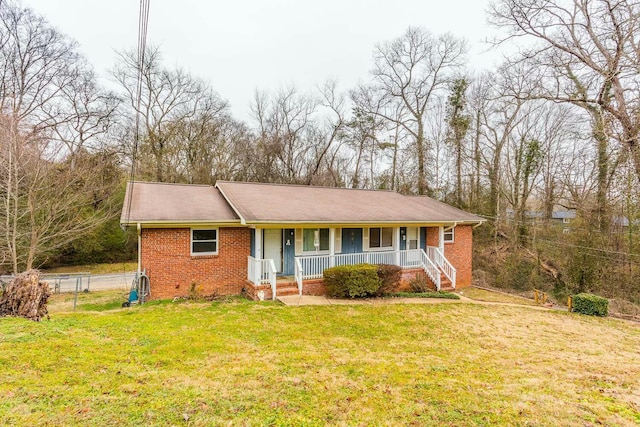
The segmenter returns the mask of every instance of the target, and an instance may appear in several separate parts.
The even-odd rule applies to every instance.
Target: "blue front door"
[[[294,259],[295,253],[295,229],[283,229],[283,275],[293,275],[295,270],[295,263]]]
[[[406,250],[407,248],[407,244],[406,246],[407,240],[407,228],[405,227],[400,227],[400,250]]]
[[[342,228],[342,253],[362,253],[362,228]]]

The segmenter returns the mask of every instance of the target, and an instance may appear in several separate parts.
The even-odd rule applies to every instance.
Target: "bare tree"
[[[80,152],[76,149],[72,150],[55,136],[63,134],[63,128],[82,121],[68,89],[81,80],[89,86],[93,85],[93,78],[84,61],[76,52],[74,43],[49,25],[45,19],[17,3],[2,1],[0,5],[0,206],[0,232],[4,237],[1,251],[6,254],[13,272],[28,268],[56,248],[62,247],[103,222],[111,211],[103,197],[108,191],[96,185],[105,181],[92,179],[101,175],[100,164],[95,164],[89,169],[71,167],[70,156]],[[84,124],[70,127],[79,131],[91,132],[91,127]],[[88,142],[95,134],[82,136],[82,143]],[[106,111],[105,122],[110,123],[111,111]],[[115,187],[110,181],[111,189]]]
[[[378,96],[378,106],[374,113],[387,120],[396,123],[412,136],[417,164],[417,192],[422,195],[431,191],[427,182],[428,146],[425,136],[425,121],[432,100],[444,89],[452,78],[452,74],[463,65],[466,51],[466,43],[449,34],[434,36],[422,28],[409,28],[404,35],[392,41],[378,45],[374,52],[373,84]],[[403,114],[397,114],[397,105],[402,106]]]
[[[532,62],[547,84],[537,95],[552,100],[572,103],[586,109],[593,118],[594,134],[600,153],[606,152],[603,142],[613,136],[629,151],[639,182],[640,178],[640,65],[640,52],[638,37],[640,30],[640,2],[624,0],[551,0],[540,2],[525,0],[504,0],[492,4],[490,11],[490,20],[496,25],[508,31],[507,37],[499,42],[520,36],[534,43],[524,50],[521,59]],[[604,168],[606,160],[601,158],[598,172],[604,180],[608,172]]]
[[[192,121],[202,123],[203,120],[214,120],[225,112],[229,106],[206,83],[181,69],[169,70],[162,66],[159,48],[151,47],[145,52],[143,64],[139,66],[137,52],[127,51],[119,54],[118,61],[113,71],[113,75],[124,91],[124,96],[130,108],[129,120],[131,126],[135,126],[133,117],[139,113],[141,125],[142,152],[148,154],[151,158],[152,175],[155,180],[162,182],[176,177],[171,175],[175,170],[183,143],[182,136],[175,133],[183,128],[186,122]],[[142,90],[138,101],[137,88],[139,75],[142,80]]]

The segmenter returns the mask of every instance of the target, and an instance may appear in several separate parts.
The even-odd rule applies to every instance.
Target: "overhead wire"
[[[131,154],[131,163],[127,199],[127,210],[124,222],[128,223],[130,219],[132,200],[136,173],[137,155],[140,136],[140,113],[142,101],[142,91],[145,61],[146,45],[149,16],[150,0],[140,0],[138,31],[138,36],[136,74],[136,95],[135,106],[136,104],[134,123],[134,136]]]

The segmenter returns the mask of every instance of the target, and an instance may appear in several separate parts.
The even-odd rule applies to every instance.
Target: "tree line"
[[[435,34],[424,28],[411,27],[398,37],[375,45],[369,77],[354,87],[342,90],[338,81],[328,80],[307,92],[293,86],[255,92],[248,121],[232,117],[229,104],[215,90],[213,85],[182,68],[166,66],[159,47],[148,47],[141,65],[136,50],[119,52],[111,73],[118,86],[110,90],[100,86],[90,65],[79,53],[76,43],[50,25],[42,16],[14,1],[0,0],[0,157],[0,230],[0,265],[7,271],[19,271],[81,248],[78,237],[116,225],[127,171],[134,167],[136,180],[213,184],[219,179],[383,189],[431,196],[488,218],[487,234],[496,246],[503,238],[510,247],[534,251],[542,262],[554,252],[540,245],[528,218],[532,211],[541,212],[544,224],[549,222],[557,209],[577,211],[581,230],[563,238],[578,246],[623,252],[627,270],[635,273],[638,265],[629,263],[637,253],[638,185],[640,178],[640,7],[635,1],[583,0],[503,0],[492,2],[487,14],[498,35],[490,43],[516,52],[490,70],[474,70],[469,63],[467,42],[451,34]],[[627,222],[624,236],[618,231],[623,217]],[[570,277],[567,265],[564,283],[579,283]]]

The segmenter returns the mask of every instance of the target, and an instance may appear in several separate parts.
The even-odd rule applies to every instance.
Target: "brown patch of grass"
[[[456,291],[456,293],[471,299],[480,301],[516,304],[530,306],[540,306],[533,300],[515,295],[511,295],[503,292],[496,291],[475,287],[470,287]]]

